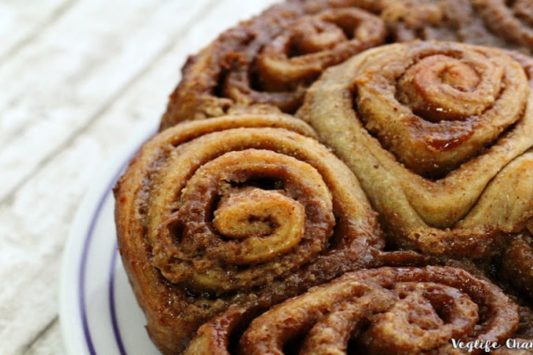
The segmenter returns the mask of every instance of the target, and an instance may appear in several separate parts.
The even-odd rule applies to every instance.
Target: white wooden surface
[[[62,250],[75,212],[94,175],[134,132],[146,127],[155,127],[166,103],[167,98],[179,79],[179,70],[187,55],[204,46],[222,30],[268,6],[273,0],[39,0],[30,1],[0,0],[0,337],[0,354],[64,354],[58,320],[58,280]]]

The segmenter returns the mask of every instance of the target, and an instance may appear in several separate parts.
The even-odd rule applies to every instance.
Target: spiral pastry
[[[255,112],[281,111],[293,113],[300,105],[307,86],[315,80],[325,68],[337,64],[355,54],[384,42],[386,34],[384,24],[377,16],[358,8],[328,9],[307,15],[303,1],[292,1],[271,7],[260,15],[225,32],[199,54],[190,58],[183,69],[183,79],[172,95],[166,112],[162,120],[161,127],[166,128],[186,119],[214,117],[247,109],[251,106]]]
[[[231,310],[203,325],[187,350],[185,354],[278,354],[289,353],[312,354],[339,354],[350,353],[383,354],[455,353],[450,340],[503,342],[514,334],[519,324],[518,308],[499,288],[487,281],[475,277],[463,270],[453,267],[430,267],[421,268],[382,268],[349,273],[327,284],[313,288],[303,295],[288,300],[257,317],[246,327],[246,318],[243,310]],[[231,344],[231,339],[238,339],[238,344]]]
[[[331,146],[356,174],[375,209],[381,214],[391,236],[401,245],[433,254],[477,258],[484,257],[496,251],[494,247],[502,241],[502,233],[515,233],[523,231],[533,214],[533,152],[533,99],[527,75],[522,65],[498,49],[447,42],[414,42],[409,44],[395,44],[367,51],[326,72],[309,90],[304,104],[298,114],[316,129],[322,141]]]
[[[344,272],[375,264],[383,242],[376,219],[353,173],[326,148],[315,141],[312,129],[303,122],[288,116],[247,114],[186,122],[160,133],[144,145],[115,188],[116,218],[120,251],[138,300],[147,317],[149,334],[164,353],[174,353],[183,349],[199,325],[232,305],[260,306],[265,307],[302,292],[309,287],[329,280]]]

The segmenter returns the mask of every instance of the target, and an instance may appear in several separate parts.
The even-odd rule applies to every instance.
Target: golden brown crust
[[[231,353],[260,354],[283,354],[288,347],[293,353],[312,354],[342,354],[348,351],[369,354],[460,353],[452,347],[451,338],[467,341],[494,341],[502,343],[515,334],[519,324],[518,307],[494,285],[457,268],[432,266],[423,268],[383,268],[349,273],[327,284],[313,288],[306,293],[276,306],[253,320],[246,329],[234,329],[235,320],[240,314],[232,310],[203,325],[187,351],[191,354],[227,354]],[[228,347],[230,336],[237,342]]]
[[[265,307],[350,270],[382,263],[380,258],[383,240],[376,218],[351,171],[327,149],[313,139],[314,133],[306,124],[289,116],[249,114],[223,117],[184,123],[160,133],[144,145],[116,187],[116,218],[120,251],[138,300],[147,317],[149,335],[165,354],[182,350],[199,325],[232,305]]]
[[[497,49],[447,42],[416,42],[409,44],[396,44],[367,51],[328,71],[310,88],[303,107],[298,114],[316,129],[322,141],[333,148],[359,178],[372,203],[401,245],[413,247],[428,253],[479,258],[496,251],[494,244],[502,233],[514,233],[524,229],[533,212],[532,177],[531,173],[533,137],[533,100],[527,77],[520,64]]]

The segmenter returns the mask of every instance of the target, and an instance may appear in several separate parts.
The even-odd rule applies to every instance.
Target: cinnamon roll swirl
[[[304,291],[309,287],[329,280],[347,271],[379,264],[379,255],[384,243],[375,216],[353,173],[326,148],[313,139],[315,133],[302,121],[283,115],[263,115],[247,114],[186,122],[164,131],[146,143],[132,162],[115,189],[117,226],[120,251],[139,303],[146,314],[150,336],[165,354],[183,350],[198,326],[233,305],[247,307],[266,307]]]
[[[391,236],[400,246],[414,248],[430,254],[477,258],[485,257],[499,250],[496,246],[505,240],[505,234],[522,232],[533,215],[533,152],[533,100],[528,74],[520,63],[498,49],[448,42],[414,42],[409,44],[395,44],[367,51],[326,72],[309,90],[304,105],[297,114],[316,129],[322,141],[331,146],[356,174],[375,209],[379,212]]]
[[[386,33],[384,24],[377,16],[358,8],[326,8],[311,14],[306,11],[303,1],[290,1],[269,8],[260,15],[223,33],[205,49],[188,60],[183,69],[183,78],[171,97],[161,124],[161,128],[167,128],[183,120],[219,116],[253,106],[254,112],[277,111],[292,113],[300,106],[306,87],[316,79],[324,69],[368,48],[384,43]]]
[[[378,354],[460,353],[460,349],[454,349],[451,340],[460,341],[497,342],[501,345],[509,338],[515,335],[519,324],[518,307],[497,287],[489,282],[473,276],[463,270],[449,267],[430,267],[421,268],[383,268],[349,273],[327,284],[313,288],[306,293],[276,306],[249,322],[250,316],[245,311],[233,309],[203,325],[187,350],[185,354],[280,354],[289,353],[312,354],[336,354],[353,353]]]

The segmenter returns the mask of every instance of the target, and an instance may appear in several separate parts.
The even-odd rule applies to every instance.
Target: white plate
[[[152,125],[134,138],[127,150],[112,163],[95,182],[80,206],[71,230],[63,258],[60,297],[60,317],[62,332],[67,353],[72,355],[93,354],[140,354],[147,355],[159,353],[149,339],[144,327],[145,319],[134,297],[117,250],[116,234],[114,220],[114,199],[112,193],[113,186],[133,154],[154,129]]]

